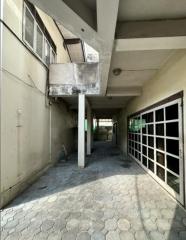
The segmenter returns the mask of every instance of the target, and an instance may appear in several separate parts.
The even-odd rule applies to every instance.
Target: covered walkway
[[[169,240],[186,239],[186,214],[184,210],[178,206],[177,202],[170,197],[168,193],[147,174],[134,162],[126,159],[121,155],[119,151],[108,142],[95,143],[95,149],[92,154],[88,159],[87,169],[79,169],[77,166],[77,156],[72,156],[67,163],[61,163],[52,168],[35,183],[1,212],[2,236],[2,240],[7,240],[11,239],[16,240],[46,239],[79,240],[100,240],[104,239],[111,240],[144,240],[148,239],[153,240],[159,240],[164,239]]]

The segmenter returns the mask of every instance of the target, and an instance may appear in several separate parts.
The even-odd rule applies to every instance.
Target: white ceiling
[[[125,107],[127,103],[131,98],[132,97],[88,97],[88,99],[90,103],[93,110],[93,113],[96,118],[113,118],[121,109]]]
[[[67,96],[62,98],[64,99],[64,101],[70,106],[68,107],[72,107],[77,108],[78,106],[78,97],[76,96],[69,96],[71,97]]]
[[[97,18],[96,13],[92,8],[93,6],[91,2],[84,0],[85,1],[79,0],[61,0],[69,7],[78,15],[87,23],[94,29],[96,30],[96,29],[97,21],[96,23]]]
[[[112,62],[112,67],[119,67],[123,69],[130,70],[130,69],[134,70],[149,69],[158,69],[166,62],[168,58],[173,52],[172,50],[147,50],[145,51],[133,51],[115,52],[113,53]]]
[[[97,96],[93,96],[91,97],[87,97],[88,100],[90,104],[93,109],[101,109],[105,108],[108,109],[112,108],[119,109],[125,106],[126,102],[131,98],[129,97],[115,97]],[[63,97],[64,101],[69,105],[69,107],[76,109],[78,108],[78,97],[76,96],[66,96],[68,97]]]
[[[107,97],[95,96],[93,97],[87,97],[88,100],[91,106],[93,113],[94,116],[98,118],[111,118],[116,114],[123,108],[125,107],[127,103],[131,98],[132,97]],[[73,109],[77,111],[78,109],[78,98],[79,97],[75,96],[68,97],[63,97],[64,102],[65,101],[69,108]]]
[[[79,0],[92,10],[95,11],[96,11],[96,0]]]
[[[176,51],[172,50],[152,50],[148,51],[135,51],[115,52],[113,53],[111,66],[110,70],[108,86],[111,87],[127,87],[142,86],[146,81],[151,79],[164,64],[168,59]],[[121,68],[122,70],[121,74],[119,76],[115,76],[112,72],[114,68]]]
[[[119,21],[128,21],[145,20],[166,19],[181,18],[185,18],[186,16],[186,0],[120,0],[118,18]]]
[[[124,107],[126,103],[130,98],[131,97],[103,97],[99,96],[101,97],[88,97],[88,98],[93,109],[110,108],[116,108],[118,109]]]
[[[114,76],[112,73],[109,79],[108,86],[109,87],[142,87],[144,83],[150,79],[152,79],[154,75],[155,75],[157,71],[151,70],[143,70],[145,71],[140,71],[128,72],[124,71],[118,76]]]
[[[95,118],[102,119],[113,119],[114,116],[118,114],[121,110],[122,109],[110,108],[109,109],[107,108],[100,109],[102,108],[98,109],[94,109],[93,111],[93,115]]]

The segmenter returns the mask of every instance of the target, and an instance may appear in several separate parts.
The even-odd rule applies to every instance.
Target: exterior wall
[[[126,109],[123,109],[118,115],[117,117],[118,125],[117,139],[117,143],[120,148],[125,155],[127,152],[127,142],[124,141],[127,141],[127,137],[126,138],[125,134],[127,135],[127,120]]]
[[[127,116],[149,106],[170,96],[183,90],[185,94],[186,90],[186,50],[180,50],[172,57],[158,74],[151,80],[147,82],[144,86],[142,92],[142,96],[136,97],[130,101],[125,109],[123,109],[119,116],[120,127],[121,131],[118,131],[123,135],[120,135],[119,140],[122,149],[125,153],[127,150]],[[182,112],[186,113],[186,103],[184,106],[184,111]],[[184,118],[184,126],[186,126],[186,118]],[[186,140],[186,131],[184,131],[184,137]],[[185,97],[184,98],[184,103],[185,103]]]
[[[51,36],[56,45],[57,51],[57,63],[65,63],[70,62],[70,59],[68,53],[67,55],[67,50],[64,49],[63,44],[63,40],[61,35],[59,31],[57,31],[56,26],[52,18],[47,15],[42,11],[40,9],[36,8],[41,18],[45,24],[45,25]]]
[[[52,159],[58,160],[64,145],[67,152],[67,154],[75,150],[75,125],[76,127],[75,121],[75,117],[74,113],[69,111],[64,104],[60,104],[56,105],[55,103],[51,109],[51,130],[52,134],[51,139],[51,149]]]
[[[184,91],[183,108],[183,123],[186,127],[186,116],[185,118],[186,110],[186,102],[185,98],[186,90],[186,50],[180,50],[171,58],[163,68],[152,80],[148,82],[144,85],[143,90],[142,96],[137,97],[130,101],[126,108],[122,110],[119,116],[118,115],[119,131],[120,135],[118,137],[118,141],[121,148],[123,152],[127,153],[127,116],[149,106],[170,96],[183,90]],[[186,139],[186,128],[183,127],[184,134],[184,139]],[[186,172],[186,156],[185,154],[184,158],[185,166],[185,174]],[[184,152],[186,155],[186,145],[185,143],[184,148]],[[186,178],[185,181],[186,183]]]
[[[68,133],[72,130],[72,126],[66,123],[72,118],[72,114],[67,112],[66,107],[60,108],[55,107],[55,104],[49,105],[48,99],[45,95],[48,68],[29,51],[22,41],[22,32],[23,0],[5,0],[0,2],[3,4],[3,15],[1,18],[5,24],[1,24],[2,28],[3,38],[1,76],[1,206],[6,204],[52,164],[56,161],[55,155],[50,151],[56,151],[55,147],[51,148],[52,141],[61,142],[67,136],[72,139],[66,142],[67,148],[71,149],[73,142],[72,135]],[[67,53],[63,48],[63,40],[59,33],[57,28],[50,17],[45,14],[40,12],[42,18],[57,47],[57,62],[68,62],[69,60]],[[56,130],[53,132],[54,128],[50,127],[55,124],[55,129],[58,128],[61,134],[56,137]],[[9,29],[4,25],[6,24],[10,29]],[[60,121],[64,122],[62,126]],[[9,30],[13,30],[14,34]],[[65,115],[62,114],[65,110]]]

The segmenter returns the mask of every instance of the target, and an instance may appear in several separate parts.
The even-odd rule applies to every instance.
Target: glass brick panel
[[[164,121],[164,110],[162,109],[160,109],[155,112],[156,116],[156,121]]]
[[[157,160],[158,163],[164,166],[165,164],[165,155],[164,154],[160,152],[156,152],[156,156]]]
[[[178,104],[176,104],[166,107],[165,112],[166,120],[169,120],[178,119]]]
[[[142,160],[142,164],[146,167],[147,167],[147,158],[143,156]]]
[[[154,128],[153,124],[149,124],[151,125],[148,125],[148,134],[150,135],[154,135]]]
[[[154,150],[150,148],[148,148],[148,157],[152,159],[153,161],[154,159]]]
[[[147,143],[147,136],[145,136],[143,135],[142,139],[142,143],[146,145]]]
[[[164,139],[162,138],[156,138],[156,148],[162,150],[163,152],[164,148]]]
[[[164,124],[156,124],[156,135],[164,136]]]
[[[166,139],[166,142],[167,152],[175,155],[179,156],[179,141],[178,140]]]
[[[143,146],[142,151],[143,149],[143,155],[147,155],[147,147]]]
[[[148,145],[152,147],[154,147],[154,138],[152,137],[148,137]]]
[[[159,166],[157,165],[156,164],[157,168],[157,175],[161,180],[165,181],[165,170]]]
[[[171,123],[166,123],[166,135],[172,137],[179,137],[179,129],[178,122],[173,122]]]
[[[171,156],[167,155],[167,168],[176,173],[177,174],[179,174],[179,159],[175,158]]]
[[[174,175],[169,172],[167,172],[167,184],[172,188],[179,194],[180,192],[180,181],[178,177]]]
[[[148,169],[152,171],[153,173],[154,171],[154,163],[153,162],[149,160],[148,165]]]

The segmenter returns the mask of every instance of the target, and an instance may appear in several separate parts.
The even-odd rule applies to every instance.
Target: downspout
[[[47,69],[46,87],[45,92],[45,105],[48,109],[49,107],[49,163],[52,163],[52,122],[51,124],[52,118],[52,103],[50,99],[49,92],[49,85],[50,87],[49,80],[49,69]]]

